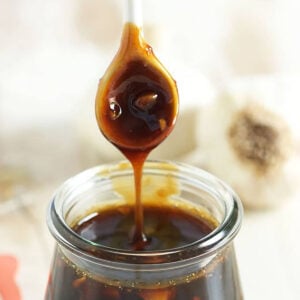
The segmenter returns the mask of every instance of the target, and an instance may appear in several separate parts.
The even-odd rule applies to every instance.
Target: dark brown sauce
[[[163,206],[156,206],[144,205],[144,232],[148,239],[148,243],[144,246],[144,250],[148,251],[153,250],[168,250],[184,246],[199,240],[211,232],[215,227],[215,221],[212,219],[206,219],[194,216],[175,206],[173,207],[169,205]],[[86,239],[100,245],[117,249],[132,250],[132,245],[128,240],[128,233],[132,228],[134,224],[134,207],[130,205],[124,205],[117,208],[104,208],[98,212],[85,217],[82,221],[76,224],[73,228],[74,231]]]
[[[178,99],[176,83],[153,54],[152,49],[143,39],[140,29],[128,22],[124,28],[120,49],[100,82],[96,99],[96,116],[99,127],[104,136],[122,152],[132,164],[134,170],[136,194],[135,221],[131,239],[137,250],[141,250],[147,245],[148,241],[143,229],[144,224],[143,209],[141,195],[141,181],[143,165],[150,151],[162,142],[173,129],[178,111]]]

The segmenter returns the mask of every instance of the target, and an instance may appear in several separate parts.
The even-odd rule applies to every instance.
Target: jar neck
[[[64,251],[83,258],[87,261],[104,264],[120,264],[130,266],[142,265],[151,268],[156,264],[169,264],[177,261],[188,263],[199,259],[204,261],[226,247],[235,236],[241,226],[242,208],[239,199],[229,187],[221,181],[204,171],[187,165],[163,161],[146,161],[144,168],[144,176],[149,176],[157,179],[158,184],[169,184],[171,177],[178,187],[170,197],[175,201],[187,201],[208,211],[218,222],[219,226],[208,235],[190,244],[174,249],[140,252],[109,248],[86,240],[77,234],[71,229],[70,224],[85,210],[90,209],[86,205],[92,206],[97,199],[105,199],[110,202],[116,196],[113,183],[121,178],[129,179],[133,177],[133,172],[129,163],[124,162],[113,165],[106,165],[90,169],[70,179],[64,183],[54,196],[48,215],[48,225],[51,232]],[[131,180],[124,180],[127,185],[131,184]],[[124,189],[129,188],[125,183]]]

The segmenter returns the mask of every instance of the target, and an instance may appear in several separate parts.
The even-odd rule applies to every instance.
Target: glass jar
[[[205,212],[210,215],[219,223],[213,231],[197,241],[174,249],[155,251],[132,251],[110,248],[87,240],[72,230],[72,224],[83,218],[96,207],[113,203],[118,204],[134,199],[133,171],[129,163],[124,162],[92,168],[66,181],[56,193],[51,203],[47,220],[49,228],[57,243],[45,298],[47,300],[115,300],[119,299],[146,300],[243,300],[233,245],[233,239],[240,228],[242,216],[242,207],[239,199],[229,187],[217,178],[195,167],[166,161],[147,161],[144,166],[143,179],[143,199],[154,199],[162,194],[174,205],[183,205],[192,210]]]

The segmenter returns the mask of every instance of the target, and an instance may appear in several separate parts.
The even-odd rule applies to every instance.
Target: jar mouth
[[[89,241],[78,234],[72,229],[67,220],[72,214],[72,210],[75,205],[77,196],[89,193],[93,189],[103,189],[103,186],[112,193],[112,187],[111,183],[114,178],[129,177],[133,177],[133,171],[131,165],[127,162],[121,162],[114,164],[107,164],[95,167],[82,172],[66,181],[56,192],[50,204],[47,219],[48,228],[58,243],[74,253],[77,253],[92,261],[105,260],[130,264],[155,264],[168,263],[196,258],[204,258],[213,254],[228,245],[238,232],[241,225],[243,210],[242,205],[238,197],[229,186],[219,179],[203,170],[186,164],[167,161],[149,160],[145,162],[143,175],[148,174],[155,176],[171,177],[178,181],[179,191],[187,192],[196,197],[198,192],[204,192],[204,197],[211,198],[204,203],[205,208],[213,214],[217,214],[218,221],[219,225],[211,232],[200,239],[191,243],[172,249],[150,251],[137,251],[118,249],[109,247]]]

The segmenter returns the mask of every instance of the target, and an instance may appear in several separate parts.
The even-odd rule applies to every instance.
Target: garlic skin
[[[204,107],[198,121],[197,148],[194,152],[185,158],[186,162],[200,165],[225,181],[238,193],[245,207],[255,209],[260,209],[274,207],[284,203],[297,189],[299,185],[299,174],[300,166],[299,153],[297,156],[297,139],[296,132],[298,128],[292,126],[297,110],[295,106],[298,99],[293,97],[280,98],[285,94],[282,89],[289,89],[296,81],[282,80],[276,77],[256,77],[235,81],[225,87],[212,105]],[[285,114],[284,106],[290,107],[289,113]]]
[[[292,151],[291,133],[286,123],[274,113],[255,102],[251,102],[243,108],[236,112],[231,120],[226,133],[226,137],[237,158],[244,164],[253,169],[257,176],[265,176],[274,172],[277,168],[281,168],[284,163],[289,157]]]

